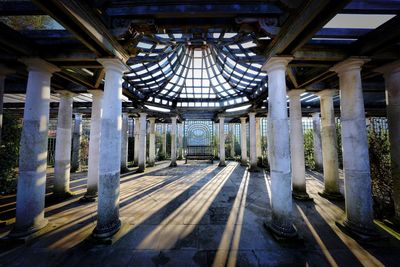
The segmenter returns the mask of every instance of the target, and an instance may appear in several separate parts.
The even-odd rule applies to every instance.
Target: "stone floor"
[[[185,165],[180,161],[177,168],[168,168],[168,162],[163,162],[141,174],[129,173],[121,176],[120,216],[124,225],[111,245],[95,245],[87,239],[96,224],[96,203],[83,204],[78,201],[85,191],[85,173],[73,175],[71,185],[76,196],[66,201],[56,204],[47,203],[46,216],[50,222],[43,235],[25,245],[13,246],[2,241],[0,249],[0,266],[226,266],[393,266],[399,266],[400,258],[400,241],[382,231],[382,239],[367,243],[359,243],[341,232],[334,222],[343,218],[343,202],[334,203],[322,198],[317,194],[323,187],[321,174],[308,172],[307,183],[309,194],[314,198],[314,202],[293,202],[293,217],[303,242],[295,244],[278,244],[263,227],[263,223],[270,215],[270,180],[265,172],[248,173],[247,169],[232,161],[224,169],[211,164],[195,162]],[[12,226],[15,209],[15,196],[0,198],[0,219],[8,221],[8,225],[0,228],[0,236],[5,236]],[[48,192],[51,192],[52,174],[49,174]]]

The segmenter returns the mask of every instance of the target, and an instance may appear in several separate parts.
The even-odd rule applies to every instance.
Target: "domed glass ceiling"
[[[264,58],[256,55],[253,50],[257,45],[253,42],[254,38],[250,35],[242,35],[234,33],[214,33],[208,35],[206,40],[202,39],[198,40],[181,34],[157,34],[153,36],[143,36],[136,46],[137,56],[127,61],[132,70],[125,74],[124,87],[148,104],[156,104],[173,107],[222,107],[241,104],[248,102],[266,90],[266,73],[261,71]]]

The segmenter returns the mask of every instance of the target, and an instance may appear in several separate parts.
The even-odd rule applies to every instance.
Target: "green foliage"
[[[390,145],[387,131],[383,131],[377,132],[372,126],[368,133],[370,167],[372,183],[372,194],[375,217],[380,218],[387,218],[394,214],[394,207],[393,200],[391,196],[392,188],[392,179],[390,167]]]
[[[22,126],[21,122],[18,119],[8,115],[5,115],[3,121],[2,136],[0,148],[0,194],[3,195],[13,193],[16,191],[17,169],[18,165],[19,149],[20,138]]]
[[[304,133],[304,147],[305,159],[305,163],[306,167],[312,170],[315,170],[316,168],[315,160],[314,157],[313,138],[313,130],[311,129],[306,129]]]

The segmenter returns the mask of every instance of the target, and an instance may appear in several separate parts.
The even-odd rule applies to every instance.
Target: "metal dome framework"
[[[197,39],[191,34],[157,34],[150,36],[142,35],[136,46],[137,54],[128,61],[131,70],[125,74],[125,81],[123,86],[140,99],[146,104],[154,104],[169,107],[213,107],[220,108],[247,103],[267,90],[266,73],[261,70],[265,58],[257,55],[253,50],[257,47],[254,36],[250,34],[226,33],[209,33],[205,39]]]

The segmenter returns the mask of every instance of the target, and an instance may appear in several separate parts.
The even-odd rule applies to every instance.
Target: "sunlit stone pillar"
[[[176,133],[177,117],[175,116],[176,117],[171,117],[171,134],[170,132],[171,140],[171,160],[170,167],[175,167],[177,166],[176,159],[177,150],[176,143]]]
[[[249,131],[250,137],[250,167],[249,171],[257,171],[257,163],[256,144],[256,119],[255,117],[256,113],[252,112],[250,112],[249,115],[249,125],[250,133]]]
[[[256,153],[257,159],[261,157],[262,157],[262,150],[261,133],[261,119],[262,118],[258,117],[256,119]]]
[[[139,155],[139,148],[140,150],[139,141],[140,126],[140,122],[139,118],[134,118],[134,166],[138,166],[139,159],[138,161]]]
[[[268,225],[269,229],[276,235],[281,237],[288,238],[297,236],[297,232],[292,223],[291,215],[292,211],[290,154],[288,120],[287,112],[286,85],[285,73],[288,62],[293,58],[290,57],[273,57],[263,66],[263,70],[266,70],[268,75],[268,91],[269,99],[268,103],[269,107],[268,122],[268,145],[270,165],[271,187],[271,192],[272,220]]]
[[[73,98],[74,94],[68,91],[61,91],[60,94],[60,100],[59,104],[57,124],[56,139],[55,155],[54,176],[54,187],[53,192],[56,197],[66,197],[71,195],[70,188],[70,180],[71,158],[71,149],[72,127],[72,120]]]
[[[216,149],[215,153],[215,157],[218,157],[219,159],[219,142],[220,144],[219,135],[220,135],[219,132],[219,124],[220,123],[216,122],[214,124],[215,134],[216,132],[215,137],[215,145],[217,149]]]
[[[105,70],[105,76],[104,95],[102,103],[103,109],[101,126],[100,147],[99,173],[98,194],[98,201],[97,224],[93,232],[94,238],[108,238],[119,230],[121,223],[119,217],[120,176],[121,151],[122,103],[122,74],[126,70],[126,66],[118,59],[104,58],[98,60],[103,66]]]
[[[81,150],[82,130],[82,114],[75,113],[74,116],[73,134],[72,137],[72,145],[71,166],[71,172],[75,172],[80,171],[81,163],[80,165],[81,155]]]
[[[122,120],[121,137],[121,172],[125,172],[128,171],[128,166],[127,168],[128,160],[128,122],[129,118],[128,114],[124,113],[122,116]]]
[[[305,168],[304,149],[304,140],[302,124],[302,112],[301,107],[300,94],[304,92],[304,90],[290,90],[288,93],[290,101],[289,103],[290,107],[290,144],[291,158],[292,180],[292,194],[294,198],[301,200],[311,200],[306,190]]]
[[[246,166],[247,166],[247,138],[246,119],[248,118],[244,117],[240,117],[241,125],[241,165]]]
[[[149,157],[148,166],[152,167],[153,166],[155,165],[155,154],[156,150],[155,143],[155,118],[149,118]]]
[[[337,148],[337,143],[335,119],[334,114],[333,97],[337,91],[328,89],[319,92],[318,94],[320,97],[321,121],[321,136],[323,160],[324,186],[324,191],[320,195],[328,199],[335,200],[340,200],[344,198],[340,192],[339,181],[339,166]]]
[[[231,133],[229,133],[231,141],[230,152],[230,156],[233,158],[235,155],[235,146],[234,141],[235,143],[234,130],[234,124],[230,123],[229,126],[229,132]]]
[[[331,71],[338,72],[340,88],[342,139],[344,173],[346,217],[344,224],[347,228],[357,233],[368,234],[373,228],[373,218],[370,169],[365,114],[361,78],[361,67],[366,61],[362,59],[354,58],[350,58],[334,66]]]
[[[98,189],[99,171],[100,149],[101,123],[102,114],[102,110],[103,90],[88,90],[92,95],[92,106],[90,124],[89,154],[88,157],[88,168],[87,189],[85,195],[80,200],[90,202],[95,200],[97,196]]]
[[[11,74],[15,72],[1,65],[0,66],[0,145],[1,143],[1,138],[3,122],[3,102],[5,87],[5,80],[6,76]]]
[[[166,159],[167,157],[167,125],[168,124],[164,123],[162,125],[162,151],[165,156]]]
[[[145,171],[146,163],[146,136],[147,124],[146,120],[147,114],[145,113],[138,113],[140,114],[139,123],[140,127],[139,138],[139,145],[138,164],[138,172],[143,172]]]
[[[43,60],[36,58],[28,58],[20,60],[27,65],[29,71],[27,84],[22,133],[21,134],[19,162],[19,173],[17,189],[16,212],[16,220],[14,228],[10,234],[10,237],[20,237],[28,235],[46,226],[48,221],[44,218],[44,208],[47,162],[48,134],[49,106],[50,98],[50,80],[53,72],[60,71],[57,67]]]
[[[178,159],[183,159],[183,123],[179,123],[178,126],[178,148],[179,146],[178,155]]]
[[[316,166],[317,170],[322,170],[323,166],[322,152],[321,135],[320,115],[320,113],[316,112],[312,113],[313,125],[313,141],[314,155],[314,159]]]
[[[223,116],[219,116],[219,157],[220,159],[219,166],[222,167],[226,166],[225,159],[225,139],[224,122],[224,118]]]
[[[386,94],[387,114],[390,146],[391,164],[391,170],[393,185],[393,191],[392,196],[394,201],[395,211],[395,215],[394,219],[396,224],[400,226],[400,118],[400,62],[395,63],[381,68],[378,70],[384,74],[386,89]]]

